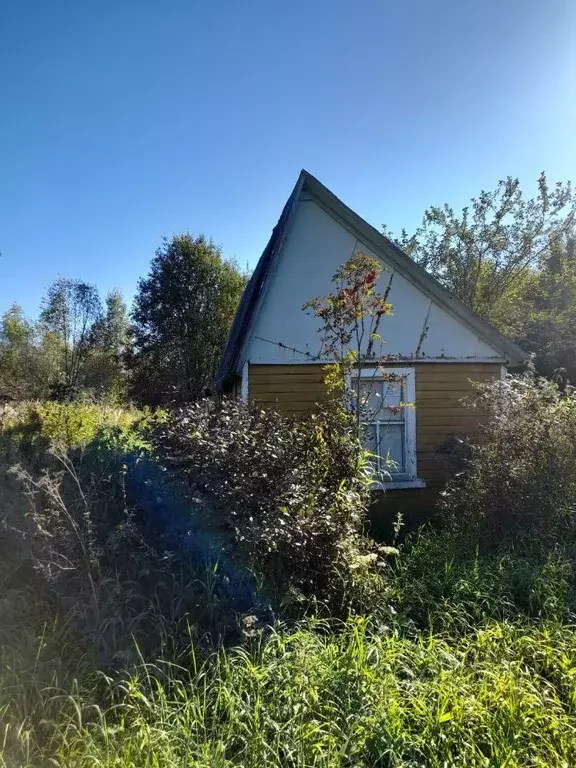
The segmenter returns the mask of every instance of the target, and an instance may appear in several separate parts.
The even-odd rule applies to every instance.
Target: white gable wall
[[[303,362],[318,355],[320,347],[319,321],[302,311],[302,305],[312,297],[325,295],[334,289],[330,279],[337,268],[358,250],[376,256],[372,250],[314,200],[301,200],[294,214],[294,220],[276,261],[275,273],[270,275],[264,297],[257,311],[244,349],[242,362],[261,363],[288,363]],[[403,359],[413,358],[417,350],[423,329],[427,324],[428,332],[420,347],[419,358],[479,359],[501,361],[502,354],[490,346],[401,275],[395,271],[389,299],[394,315],[382,319],[379,332],[385,341],[382,354],[398,355]],[[384,293],[390,277],[390,271],[383,271],[378,286],[380,292]]]

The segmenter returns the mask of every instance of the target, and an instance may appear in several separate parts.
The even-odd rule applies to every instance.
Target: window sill
[[[384,483],[384,490],[396,490],[411,489],[426,488],[426,481],[420,478],[415,478],[417,479],[410,480],[391,482]]]

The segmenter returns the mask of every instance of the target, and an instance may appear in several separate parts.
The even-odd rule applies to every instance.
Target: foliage
[[[364,602],[383,597],[383,583],[379,574],[384,565],[384,554],[361,531],[368,502],[371,473],[352,424],[336,410],[324,407],[303,420],[284,417],[270,410],[251,408],[239,401],[225,399],[221,404],[205,400],[192,405],[172,410],[166,420],[154,430],[152,438],[159,455],[171,470],[180,472],[208,498],[216,524],[229,536],[233,549],[280,595],[287,596],[290,592],[316,598],[329,606],[335,616],[365,606]]]
[[[40,320],[34,323],[26,319],[18,306],[14,305],[3,315],[0,326],[0,401],[18,401],[54,399],[67,401],[82,396],[118,404],[125,401],[126,375],[124,359],[130,344],[129,327],[124,301],[119,291],[114,291],[106,298],[106,313],[100,314],[100,303],[95,288],[79,282],[61,279],[51,285]]]
[[[503,765],[518,768],[528,765],[563,766],[574,764],[576,640],[572,628],[548,622],[532,625],[490,622],[451,642],[439,636],[426,636],[416,643],[394,631],[376,631],[364,620],[356,617],[335,634],[316,624],[302,626],[292,633],[283,629],[254,637],[246,648],[223,649],[204,661],[192,647],[186,664],[144,663],[118,680],[108,676],[88,691],[52,678],[50,685],[65,692],[54,702],[46,688],[35,694],[36,714],[5,721],[5,761],[17,756],[19,765],[31,766],[50,756],[56,764],[79,766],[158,766],[191,765],[209,768],[251,767],[300,768],[312,765],[339,768],[346,766],[415,766]],[[19,700],[23,698],[24,679],[16,678],[12,689]],[[40,650],[37,667],[50,659],[50,649]],[[34,724],[46,712],[44,731]]]
[[[127,374],[125,362],[131,343],[129,322],[126,305],[122,295],[118,290],[113,290],[106,298],[105,314],[94,324],[91,333],[90,346],[91,348],[84,379],[84,388],[89,391],[104,394],[107,399],[119,403],[125,402],[126,396]]]
[[[59,339],[61,352],[60,367],[60,378],[55,393],[58,399],[70,400],[77,396],[81,383],[90,349],[91,336],[95,325],[101,319],[101,305],[97,289],[93,286],[83,282],[66,278],[58,278],[49,288],[41,315],[41,321]]]
[[[558,182],[552,190],[544,173],[540,175],[537,196],[533,199],[525,199],[518,179],[509,177],[492,192],[482,191],[459,215],[448,205],[431,207],[425,212],[422,225],[412,236],[404,231],[396,242],[455,295],[535,356],[535,364],[541,374],[571,381],[576,380],[574,339],[576,335],[576,259],[575,255],[576,199],[571,184]]]
[[[135,640],[146,654],[176,653],[194,637],[203,642],[238,635],[237,613],[244,609],[258,612],[248,578],[226,563],[218,538],[203,533],[200,507],[172,486],[169,478],[150,460],[148,445],[141,439],[142,421],[134,421],[132,412],[125,418],[132,426],[110,426],[110,414],[100,416],[95,438],[87,442],[87,429],[78,437],[86,442],[73,449],[61,445],[60,434],[47,450],[45,440],[32,444],[34,450],[0,451],[0,582],[5,590],[37,592],[38,622],[54,619],[68,627],[82,647],[89,649],[104,668],[137,659]],[[51,415],[54,407],[62,409],[73,406],[50,403]],[[54,425],[47,419],[43,426],[47,434]]]
[[[442,529],[429,527],[413,534],[405,543],[400,557],[395,561],[395,572],[390,598],[398,613],[398,618],[411,626],[414,636],[425,630],[451,638],[472,632],[477,627],[489,621],[514,622],[530,620],[573,623],[576,612],[576,575],[573,564],[576,553],[576,539],[571,536],[548,545],[532,535],[508,535],[498,542],[492,542],[490,547],[479,546],[473,529],[468,531],[464,524],[456,530],[446,527]]]
[[[27,402],[5,407],[0,411],[0,435],[26,443],[38,442],[45,446],[54,446],[60,449],[85,446],[93,440],[115,430],[127,438],[132,430],[142,431],[154,418],[162,418],[162,411],[154,415],[147,409],[140,411],[134,408],[123,408],[116,406],[109,406],[87,402],[62,403],[51,401],[43,402]]]
[[[523,376],[509,376],[504,380],[481,386],[477,404],[489,413],[479,445],[475,446],[463,472],[447,487],[443,503],[443,514],[453,519],[455,525],[464,527],[469,536],[478,535],[485,541],[497,542],[514,532],[523,531],[547,540],[560,538],[574,528],[574,511],[576,503],[576,476],[574,469],[576,454],[576,397],[572,388],[561,394],[556,384],[529,373]]]
[[[477,312],[490,319],[495,308],[516,282],[530,270],[538,267],[549,251],[551,240],[561,239],[573,231],[576,213],[576,200],[570,183],[557,182],[551,190],[544,172],[538,179],[538,195],[526,201],[521,189],[519,179],[510,177],[500,181],[493,192],[482,191],[459,215],[447,204],[426,209],[421,227],[411,237],[404,231],[397,243],[454,294]]]
[[[561,382],[576,381],[576,238],[565,241],[557,240],[551,244],[550,250],[540,269],[528,279],[520,283],[516,301],[510,301],[508,309],[502,316],[501,328],[506,324],[516,338],[528,352],[533,354],[539,371],[544,375],[557,378]]]
[[[32,323],[24,317],[22,310],[18,305],[13,305],[2,317],[0,323],[0,400],[16,401],[36,398],[43,399],[49,394],[51,384],[57,377],[58,340],[40,324]]]
[[[234,261],[224,260],[218,247],[201,235],[196,238],[184,233],[165,241],[152,260],[148,277],[139,281],[133,311],[135,350],[131,363],[133,369],[132,388],[136,397],[143,402],[154,404],[171,401],[190,401],[205,395],[217,368],[246,279]]]
[[[210,538],[218,560],[201,557],[195,519],[201,509],[209,519],[241,498],[229,485],[275,494],[274,485],[285,482],[280,463],[295,446],[297,467],[302,446],[270,415],[270,426],[258,426],[257,439],[279,455],[271,458],[268,479],[259,474],[264,462],[233,428],[243,419],[268,420],[267,412],[233,413],[199,404],[170,416],[182,434],[169,437],[174,461],[159,469],[142,454],[131,461],[124,448],[99,439],[73,451],[37,454],[43,461],[11,471],[0,465],[0,616],[0,766],[31,768],[38,765],[117,766],[294,767],[508,765],[566,766],[575,763],[576,642],[573,628],[576,615],[576,538],[571,528],[556,538],[517,532],[492,548],[477,547],[474,528],[464,525],[426,530],[411,538],[387,572],[385,597],[368,616],[262,625],[255,602],[239,602],[226,549],[230,538]],[[212,510],[197,487],[187,485],[206,450],[225,458],[241,453],[230,474],[219,476],[230,501]],[[307,438],[307,458],[315,472],[325,465],[324,450]],[[545,414],[565,401],[545,392],[533,394]],[[331,434],[321,415],[310,421],[329,443]],[[195,409],[205,413],[201,437],[197,419],[185,415]],[[177,519],[184,521],[180,533],[166,535]],[[293,495],[301,506],[306,491],[294,488]],[[354,552],[358,568],[370,558]],[[345,467],[348,448],[336,452]],[[183,488],[178,504],[170,487]],[[247,468],[243,455],[257,456]]]
[[[387,301],[392,282],[392,275],[383,296],[377,292],[377,284],[382,272],[382,263],[362,252],[357,252],[338,269],[332,278],[335,288],[333,292],[324,297],[317,297],[307,302],[303,308],[322,321],[320,356],[334,360],[333,368],[328,367],[328,384],[341,393],[350,401],[356,416],[356,429],[360,432],[360,421],[367,405],[359,386],[354,390],[350,390],[349,377],[354,374],[358,378],[361,370],[367,363],[380,360],[382,340],[378,332],[382,317],[392,314],[392,307]]]

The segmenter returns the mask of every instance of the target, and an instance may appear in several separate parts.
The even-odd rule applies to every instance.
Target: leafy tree
[[[246,277],[235,262],[224,259],[220,249],[202,235],[195,238],[188,234],[183,234],[164,241],[152,261],[148,277],[139,281],[132,314],[133,321],[134,353],[131,357],[133,394],[142,402],[191,401],[203,395],[210,386],[221,356],[239,300],[246,283]]]
[[[426,209],[421,226],[410,236],[404,231],[396,242],[421,265],[433,275],[450,291],[480,314],[489,319],[497,317],[501,304],[515,287],[518,280],[525,280],[533,270],[540,269],[550,250],[551,241],[560,241],[572,232],[576,219],[576,197],[570,183],[557,182],[552,189],[543,172],[538,179],[538,194],[532,199],[525,199],[518,179],[510,177],[500,182],[493,192],[482,191],[459,215],[447,204]]]
[[[34,324],[24,317],[21,307],[15,304],[0,319],[0,399],[19,400],[42,399],[47,396],[51,385],[57,374],[57,339],[39,324]]]
[[[117,289],[108,294],[105,301],[105,314],[93,324],[90,341],[90,352],[87,360],[84,385],[88,388],[99,392],[114,400],[121,401],[125,399],[126,379],[125,360],[130,342],[130,325],[126,306],[122,293]]]
[[[120,290],[116,289],[108,294],[105,301],[105,314],[94,324],[92,336],[94,345],[104,347],[112,354],[119,359],[123,356],[129,343],[130,335],[130,324],[126,304]]]
[[[425,212],[422,226],[410,236],[404,231],[396,242],[452,292],[528,351],[534,353],[536,366],[540,373],[576,381],[576,197],[570,183],[557,183],[551,189],[543,172],[538,180],[538,195],[532,199],[525,199],[517,179],[511,178],[501,181],[493,192],[482,192],[458,216],[450,206],[432,207]]]
[[[71,399],[78,393],[86,367],[92,344],[95,325],[101,320],[102,308],[97,289],[93,286],[80,281],[59,277],[49,288],[41,314],[41,322],[60,340],[59,380],[54,393],[58,399]]]
[[[34,330],[32,325],[23,315],[21,307],[15,304],[2,316],[0,327],[0,399],[18,400],[27,399],[36,395],[32,381],[26,376],[29,372],[34,340]]]
[[[576,382],[576,238],[554,240],[540,270],[522,282],[518,291],[518,299],[515,305],[511,301],[507,319],[516,337],[526,350],[534,354],[539,371],[549,377],[553,376],[562,382],[569,381]]]

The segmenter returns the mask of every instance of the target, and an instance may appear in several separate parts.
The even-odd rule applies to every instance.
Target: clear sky
[[[2,0],[0,12],[0,312],[16,300],[33,316],[49,282],[59,274],[96,283],[103,293],[117,285],[130,298],[162,237],[187,230],[212,236],[228,255],[254,266],[301,168],[305,167],[372,224],[414,228],[427,205],[449,202],[459,207],[482,188],[493,188],[500,177],[517,174],[532,191],[539,171],[546,170],[552,180],[576,178],[576,3],[572,0]]]

